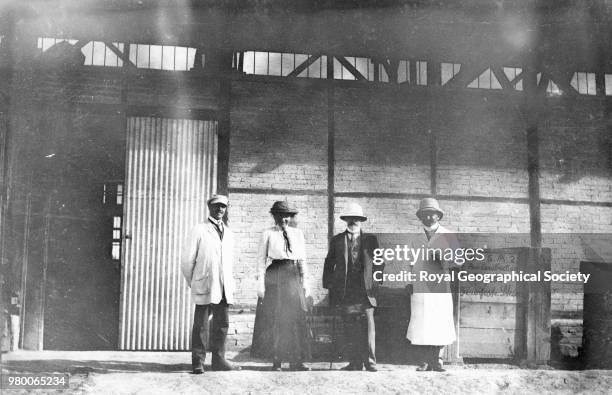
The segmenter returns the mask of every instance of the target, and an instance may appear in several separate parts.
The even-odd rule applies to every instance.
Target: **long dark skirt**
[[[310,359],[310,329],[307,324],[305,298],[296,263],[289,261],[274,261],[266,270],[265,281],[265,297],[258,300],[251,353],[255,357],[273,359],[283,361],[298,362]]]

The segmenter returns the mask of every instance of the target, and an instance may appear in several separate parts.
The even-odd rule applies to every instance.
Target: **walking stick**
[[[337,345],[336,338],[336,308],[332,308],[332,351],[330,359],[330,363],[329,370],[333,370],[332,369],[333,362],[337,355],[337,351],[336,346]]]

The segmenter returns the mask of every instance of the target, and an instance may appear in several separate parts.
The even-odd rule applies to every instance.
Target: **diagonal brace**
[[[314,55],[312,56],[311,56],[303,62],[287,75],[289,77],[296,77],[310,66],[322,56],[320,55]]]
[[[347,61],[345,57],[337,57],[338,61],[358,80],[367,80],[351,63]]]
[[[133,63],[132,63],[127,54],[121,51],[112,43],[108,42],[104,42],[105,45],[123,61],[126,65],[135,67],[137,66]],[[125,44],[128,45],[130,44]]]

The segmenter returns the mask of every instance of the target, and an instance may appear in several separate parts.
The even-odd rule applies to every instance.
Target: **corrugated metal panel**
[[[193,307],[190,300],[189,290],[180,272],[180,254],[182,242],[191,227],[207,217],[206,201],[216,188],[217,157],[217,122],[209,121],[141,117],[130,117],[128,121],[124,221],[123,266],[121,284],[120,349],[129,350],[189,350]]]

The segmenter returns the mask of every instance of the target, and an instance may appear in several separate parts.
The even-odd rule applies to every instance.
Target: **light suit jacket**
[[[191,288],[192,301],[196,304],[202,305],[207,304],[218,304],[221,300],[224,292],[228,304],[234,303],[235,281],[233,275],[233,259],[234,237],[233,233],[228,226],[224,226],[224,233],[223,240],[221,240],[214,225],[207,220],[206,222],[195,226],[191,231],[182,251],[181,262],[181,270],[188,284]]]

